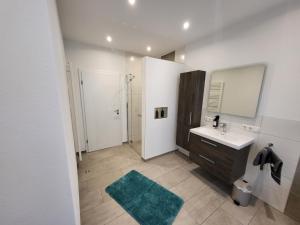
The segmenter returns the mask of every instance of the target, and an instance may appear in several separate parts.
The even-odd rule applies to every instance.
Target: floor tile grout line
[[[214,213],[218,210],[226,203],[226,199],[223,200],[225,201],[211,213],[200,225],[205,223]]]
[[[253,220],[255,217],[257,213],[257,211],[256,211],[253,216],[249,221],[247,224],[248,225],[250,225]]]
[[[100,173],[102,175],[107,173],[108,171],[101,172],[96,170],[97,172],[94,174],[87,178],[81,179],[79,177],[79,181],[81,182],[88,181],[94,179],[96,179],[98,175],[99,177]],[[124,169],[119,168],[117,169],[118,168],[109,170],[109,172],[113,173],[114,172],[123,171]],[[125,169],[130,167],[131,166],[137,165],[140,163],[135,163],[137,164],[133,164],[127,167],[125,167]],[[82,174],[81,177],[83,176]]]
[[[178,167],[171,169],[170,171],[165,173],[161,175],[154,179],[157,179],[167,174],[168,173],[169,173],[175,170],[176,169],[180,168]],[[191,177],[186,177],[186,178],[177,184],[170,188],[171,189],[176,186],[180,184],[187,179]],[[189,172],[188,170],[187,172]]]
[[[259,206],[256,210],[253,216],[250,220],[247,225],[250,225],[251,223],[258,213],[260,209],[261,208],[264,206]]]
[[[252,217],[247,224],[247,225],[251,224],[252,220],[254,220],[254,219],[256,216],[258,212],[258,209],[257,209]]]
[[[112,222],[116,220],[122,216],[126,213],[128,213],[126,211],[124,212],[120,215],[111,220],[106,223],[104,223],[104,225],[108,225]]]

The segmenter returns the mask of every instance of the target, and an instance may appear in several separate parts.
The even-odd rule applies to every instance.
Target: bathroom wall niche
[[[168,114],[168,107],[157,107],[159,108],[155,108],[154,111],[154,119],[160,119],[167,118]]]
[[[209,112],[229,114],[239,116],[254,118],[256,115],[261,89],[265,71],[267,66],[263,64],[256,64],[254,65],[245,66],[214,71],[211,74],[210,86],[208,95],[207,108]]]

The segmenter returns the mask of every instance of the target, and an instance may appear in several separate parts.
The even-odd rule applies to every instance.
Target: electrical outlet
[[[245,124],[242,124],[243,129],[250,132],[255,132],[256,133],[260,131],[260,127],[256,126],[249,125]]]
[[[207,116],[205,118],[206,123],[207,122],[212,122],[213,121],[213,117]]]

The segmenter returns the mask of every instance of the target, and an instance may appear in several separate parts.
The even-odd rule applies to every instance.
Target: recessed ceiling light
[[[152,49],[151,46],[147,46],[147,50],[149,53]]]
[[[183,23],[183,29],[185,30],[189,29],[190,25],[189,21],[187,21]]]
[[[128,2],[130,5],[134,5],[136,1],[137,0],[128,0]]]
[[[181,58],[184,62],[185,58],[185,55],[183,54],[181,56]]]
[[[132,55],[130,58],[130,61],[134,61],[135,59]]]
[[[112,37],[108,35],[106,38],[106,39],[108,42],[112,42]]]

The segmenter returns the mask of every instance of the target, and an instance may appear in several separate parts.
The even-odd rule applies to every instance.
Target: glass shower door
[[[128,110],[128,141],[131,147],[140,155],[141,155],[141,125],[142,119],[141,90],[140,79],[132,74],[128,74],[130,75],[127,75],[127,86],[128,106],[127,104]]]

